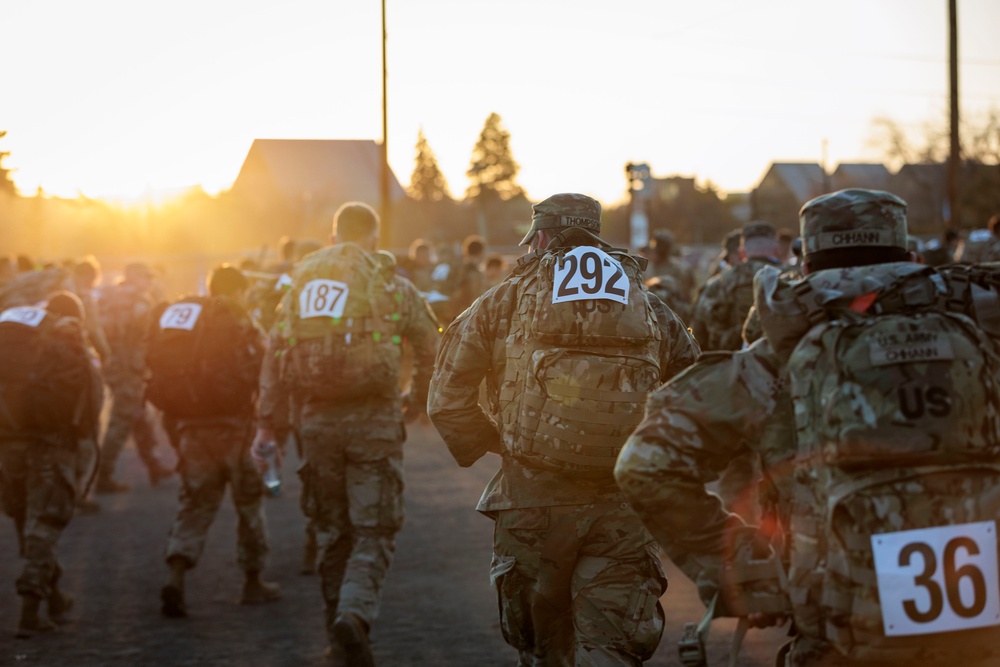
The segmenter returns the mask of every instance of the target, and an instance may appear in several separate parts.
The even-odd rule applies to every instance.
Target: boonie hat
[[[598,201],[588,196],[574,193],[561,193],[549,197],[533,206],[532,226],[519,245],[527,245],[538,231],[542,229],[563,229],[571,227],[577,227],[582,228],[594,234],[599,234],[601,227],[600,221],[602,208]]]
[[[812,199],[803,206],[799,214],[804,258],[818,251],[855,247],[869,247],[874,246],[907,248],[906,202],[889,192],[865,189],[846,189]]]

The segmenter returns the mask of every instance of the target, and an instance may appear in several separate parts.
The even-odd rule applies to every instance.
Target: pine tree
[[[466,192],[466,197],[475,200],[492,200],[499,199],[505,201],[524,194],[524,190],[515,180],[520,167],[513,158],[510,147],[510,134],[502,127],[500,115],[491,112],[485,123],[473,151],[470,167],[466,173],[470,180],[470,184]]]
[[[3,161],[10,155],[9,151],[0,151],[0,193],[6,194],[12,196],[17,196],[17,189],[11,178],[11,170],[7,169],[3,166]],[[6,136],[7,131],[0,131],[0,141]]]
[[[446,180],[438,164],[436,156],[430,147],[421,128],[417,136],[415,166],[410,180],[409,193],[415,200],[428,202],[451,201],[451,197]]]

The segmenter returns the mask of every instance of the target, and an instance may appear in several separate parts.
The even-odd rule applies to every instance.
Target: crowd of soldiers
[[[379,218],[371,207],[354,201],[337,210],[329,245],[283,242],[276,266],[222,264],[209,274],[204,293],[169,299],[157,291],[157,273],[142,262],[128,264],[119,282],[104,287],[94,258],[38,269],[29,261],[0,260],[0,500],[16,525],[24,567],[16,585],[22,604],[17,636],[30,637],[66,622],[73,600],[59,589],[58,537],[75,512],[98,512],[100,496],[130,491],[115,475],[119,454],[131,437],[153,485],[174,474],[155,453],[160,428],[177,453],[181,487],[178,512],[168,538],[160,610],[169,619],[187,615],[184,574],[196,565],[228,485],[236,508],[242,604],[261,604],[280,598],[280,588],[262,578],[269,550],[261,501],[290,446],[299,452],[306,534],[303,568],[319,572],[329,656],[350,665],[374,665],[370,636],[403,519],[404,421],[429,418],[460,467],[493,453],[501,464],[476,508],[496,523],[490,578],[499,601],[501,631],[524,665],[639,665],[654,655],[663,631],[667,583],[660,558],[669,557],[696,585],[707,610],[701,625],[688,627],[678,658],[683,665],[705,665],[704,640],[713,617],[739,617],[739,631],[788,623],[790,636],[775,664],[793,666],[993,664],[1000,661],[1000,578],[996,521],[1000,508],[1000,264],[1000,218],[991,219],[987,235],[962,241],[954,231],[926,246],[906,233],[906,203],[888,192],[852,188],[818,197],[801,207],[799,235],[756,220],[727,236],[704,282],[681,255],[671,234],[661,230],[634,254],[601,239],[601,205],[583,194],[556,194],[534,205],[524,256],[511,263],[471,235],[451,258],[419,238],[400,259],[378,248]]]

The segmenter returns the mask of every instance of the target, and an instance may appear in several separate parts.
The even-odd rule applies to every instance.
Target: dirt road
[[[13,639],[20,604],[13,585],[20,569],[12,521],[0,523],[0,652],[0,665],[99,667],[186,666],[200,665],[277,667],[332,664],[322,656],[326,643],[318,578],[299,575],[304,523],[298,507],[299,482],[290,468],[284,472],[284,496],[266,502],[272,550],[267,578],[282,584],[283,600],[259,608],[236,605],[241,578],[235,563],[235,516],[227,500],[210,534],[203,559],[188,578],[189,619],[167,620],[159,615],[159,590],[167,573],[162,560],[166,536],[176,510],[177,477],[151,489],[132,448],[124,452],[120,466],[133,491],[124,495],[99,497],[101,513],[76,516],[59,543],[65,589],[76,597],[73,623],[52,634],[29,640]],[[498,626],[496,601],[488,579],[493,524],[472,509],[499,462],[491,456],[469,469],[457,468],[431,426],[412,426],[406,452],[407,522],[398,539],[396,556],[385,588],[382,615],[373,632],[374,653],[379,666],[514,666],[517,654],[503,642]],[[698,620],[703,612],[692,585],[667,563],[671,584],[663,600],[668,622],[658,653],[647,665],[677,665],[676,641],[685,622]],[[740,655],[739,665],[767,667],[783,637],[782,630],[751,631]],[[710,665],[726,665],[733,622],[715,621],[709,643]],[[159,453],[166,458],[173,455],[165,445]]]

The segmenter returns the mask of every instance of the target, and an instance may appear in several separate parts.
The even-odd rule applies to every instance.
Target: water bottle
[[[272,441],[262,443],[260,449],[267,466],[263,474],[263,481],[266,488],[271,496],[280,496],[281,484],[280,471],[277,462],[277,449],[276,444]]]

